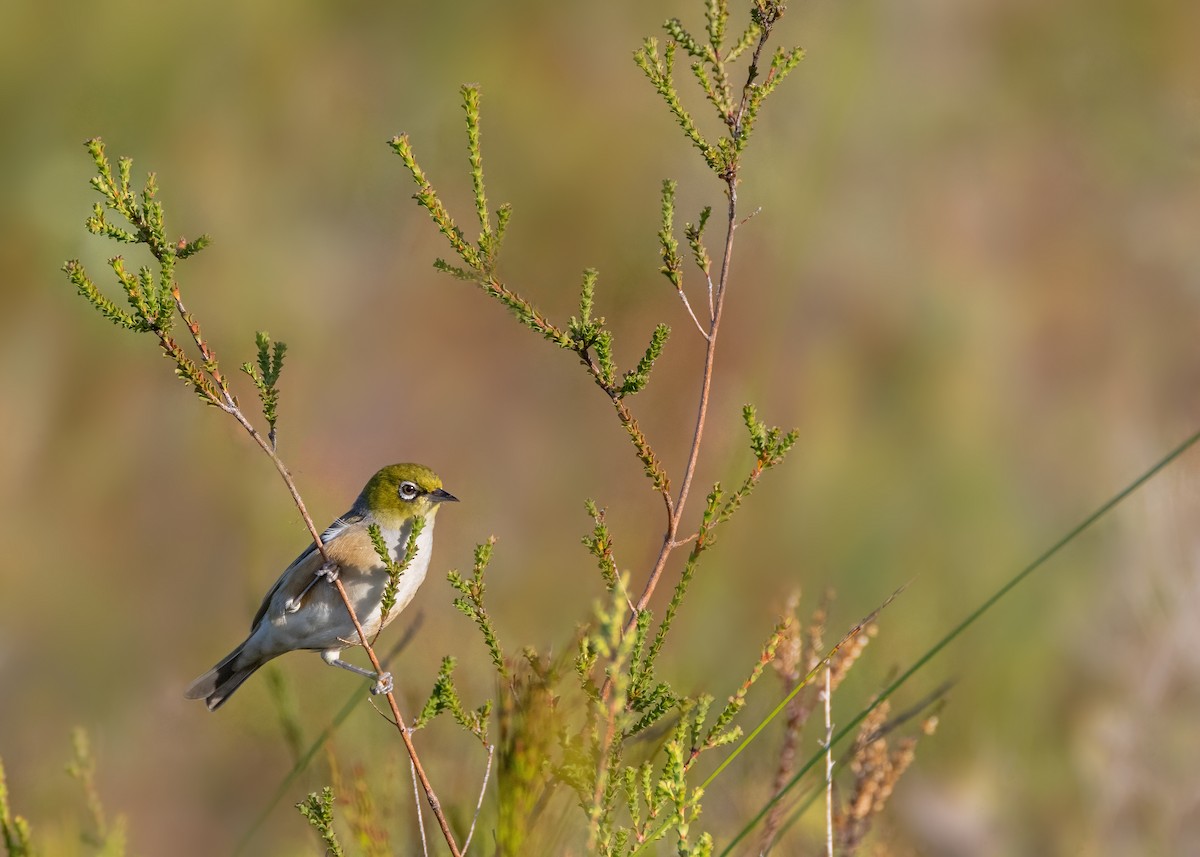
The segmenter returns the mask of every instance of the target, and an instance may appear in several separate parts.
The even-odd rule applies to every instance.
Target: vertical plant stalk
[[[486,793],[487,787],[490,777],[494,755],[495,748],[494,744],[488,744],[487,749],[488,757],[484,775],[479,796],[471,824],[464,842],[462,849],[464,856],[469,848],[475,832],[476,825]]]
[[[715,292],[713,313],[706,335],[706,350],[693,435],[683,479],[677,497],[673,500],[667,496],[668,522],[658,557],[625,625],[626,635],[633,630],[638,614],[646,608],[657,586],[672,550],[688,542],[677,537],[698,461],[710,397],[717,341],[734,245],[734,235],[737,225],[736,167],[726,181],[728,199],[727,216],[727,231],[720,272]]]
[[[668,524],[658,556],[624,628],[626,635],[633,630],[639,613],[646,608],[657,586],[672,551],[691,539],[679,539],[679,531],[699,457],[710,399],[718,336],[733,255],[736,231],[738,227],[737,188],[740,160],[738,155],[748,133],[747,111],[751,108],[760,57],[770,36],[776,17],[760,21],[760,33],[750,61],[737,110],[725,119],[735,151],[719,175],[726,187],[726,232],[719,273],[715,286],[710,292],[711,317],[706,336],[706,348],[693,435],[684,474],[676,499],[667,498]]]
[[[419,798],[417,795],[418,787],[415,765],[410,757],[410,770],[414,792],[413,791],[420,838],[422,846],[422,854],[428,856],[428,849],[423,814]]]
[[[826,845],[827,857],[834,857],[833,814],[833,771],[834,763],[832,753],[832,737],[833,729],[831,717],[831,667],[827,665],[824,671],[824,687],[822,691],[824,708],[825,732],[825,755],[826,759],[825,784],[826,810],[825,816],[826,830]]]

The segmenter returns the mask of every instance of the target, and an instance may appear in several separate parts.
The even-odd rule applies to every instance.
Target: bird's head
[[[457,501],[456,497],[443,489],[441,478],[429,468],[416,463],[402,463],[387,466],[378,471],[367,483],[355,504],[355,508],[376,518],[401,523],[415,517],[433,518],[442,503],[448,501]]]

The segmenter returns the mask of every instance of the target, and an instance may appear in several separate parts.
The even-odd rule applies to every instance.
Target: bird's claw
[[[389,672],[385,672],[378,675],[377,680],[371,687],[371,693],[374,695],[389,694],[393,691],[393,675]]]
[[[283,606],[285,613],[294,613],[301,609],[305,597],[320,578],[324,578],[331,584],[337,580],[340,572],[339,566],[331,562],[327,562],[319,568],[300,594],[285,601]]]

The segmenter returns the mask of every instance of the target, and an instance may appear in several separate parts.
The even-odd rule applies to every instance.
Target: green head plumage
[[[395,517],[401,519],[432,516],[442,502],[458,500],[454,496],[443,489],[441,478],[429,468],[415,463],[402,463],[387,466],[378,471],[368,482],[353,506],[356,512],[369,513],[376,517]]]

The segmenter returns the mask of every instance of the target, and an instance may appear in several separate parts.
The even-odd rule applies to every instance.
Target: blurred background
[[[673,474],[680,474],[695,407],[701,340],[656,267],[660,180],[678,179],[680,224],[723,197],[630,58],[669,15],[703,29],[701,3],[158,3],[50,4],[8,0],[0,8],[0,290],[0,512],[7,549],[0,580],[0,746],[13,803],[52,855],[83,853],[84,799],[64,772],[74,725],[92,735],[104,805],[127,816],[133,854],[229,854],[292,765],[264,679],[255,679],[217,716],[181,696],[186,685],[241,640],[262,594],[307,538],[276,473],[231,420],[200,407],[146,338],[119,333],[76,296],[59,266],[76,257],[106,286],[104,259],[120,250],[83,230],[95,196],[84,139],[103,135],[111,157],[133,156],[135,177],[157,172],[171,235],[211,234],[214,246],[179,269],[181,288],[228,372],[251,356],[256,328],[288,342],[279,445],[319,523],[341,513],[378,465],[407,459],[429,463],[464,502],[441,515],[431,574],[413,608],[426,622],[395,672],[410,712],[425,698],[443,654],[480,660],[474,629],[451,606],[445,570],[470,568],[472,545],[496,534],[489,602],[506,647],[561,648],[601,590],[579,538],[589,527],[584,498],[608,507],[619,563],[640,583],[661,539],[661,510],[606,403],[570,359],[520,327],[477,291],[431,269],[445,249],[385,141],[406,130],[425,169],[468,232],[470,201],[458,85],[480,83],[490,197],[516,208],[501,266],[507,281],[561,323],[576,306],[581,269],[600,268],[597,311],[610,319],[622,364],[634,362],[658,320],[675,328],[657,372],[632,406]],[[1199,425],[1200,241],[1200,5],[1162,0],[825,2],[793,3],[777,34],[808,57],[765,106],[739,191],[744,213],[759,212],[739,234],[698,485],[738,480],[751,464],[738,411],[751,400],[768,423],[799,427],[801,441],[785,466],[771,473],[703,566],[662,667],[680,689],[727,695],[740,682],[792,590],[805,615],[834,587],[830,634],[851,625],[908,581],[833,711],[840,723],[1005,580]],[[958,679],[936,736],[925,740],[887,815],[885,839],[925,854],[1186,854],[1200,842],[1199,452],[1190,453],[1091,530],[937,658],[899,698],[911,703],[946,678]],[[776,733],[717,780],[704,820],[722,842],[764,801]],[[299,653],[278,662],[311,741],[353,690],[354,679]],[[364,704],[333,739],[339,761],[408,779],[398,741]],[[425,763],[444,800],[477,790],[484,758],[449,724],[424,734]],[[318,853],[291,804],[329,780],[323,760],[287,793],[247,853]],[[470,705],[492,694],[486,671],[464,664],[459,681]],[[412,842],[412,803],[389,808],[395,843]],[[761,714],[778,695],[768,675],[753,704]],[[805,821],[787,846],[800,854],[812,831]],[[683,68],[685,100],[708,121]]]

